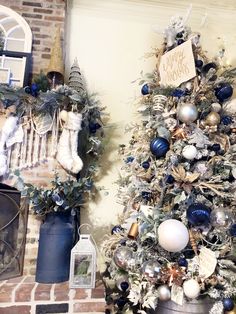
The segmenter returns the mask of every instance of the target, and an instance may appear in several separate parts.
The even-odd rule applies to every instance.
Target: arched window
[[[32,33],[30,28],[27,22],[17,13],[11,9],[4,6],[0,5],[0,28],[4,37],[4,42],[3,51],[0,52],[0,83],[6,83],[12,86],[23,86],[27,83],[29,63],[31,54],[32,40]]]

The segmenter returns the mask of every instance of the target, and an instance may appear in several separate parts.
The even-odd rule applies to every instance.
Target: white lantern
[[[184,224],[180,221],[173,219],[168,219],[163,222],[159,225],[158,232],[158,240],[161,247],[170,252],[179,252],[184,249],[187,245],[189,241],[189,234],[188,230]]]
[[[74,247],[71,252],[70,273],[70,279],[69,284],[70,288],[86,288],[86,289],[95,287],[96,271],[96,249],[91,239],[91,234],[81,234],[80,239]]]
[[[183,285],[184,294],[189,298],[192,299],[194,299],[198,297],[200,293],[200,286],[196,280],[194,279],[188,279],[190,280],[186,280]]]

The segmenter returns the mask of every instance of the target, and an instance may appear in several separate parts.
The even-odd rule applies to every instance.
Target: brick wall
[[[32,57],[32,73],[38,74],[42,68],[46,73],[51,55],[51,46],[55,35],[55,31],[58,26],[61,28],[61,37],[63,42],[66,11],[66,3],[62,0],[40,0],[36,1],[12,0],[0,0],[0,4],[8,7],[20,14],[28,23],[32,31],[33,36]],[[24,268],[24,275],[34,275],[35,271],[38,245],[39,231],[40,221],[35,218],[30,212],[27,227],[27,233]],[[48,185],[54,175],[54,171],[57,170],[62,178],[66,175],[59,165],[55,160],[50,160],[44,164],[34,168],[22,171],[21,174],[25,181],[41,186]],[[10,179],[4,182],[10,185],[14,183]]]
[[[47,0],[43,1],[39,0],[37,1],[29,0],[0,0],[0,4],[9,7],[24,17],[28,23],[31,28],[33,35],[32,59],[33,59],[32,69],[32,73],[38,74],[42,68],[42,70],[46,71],[49,63],[52,42],[54,38],[55,31],[58,26],[61,28],[62,40],[64,32],[66,11],[66,1],[60,0]]]
[[[38,305],[53,305],[67,304],[68,309],[67,313],[71,314],[76,313],[104,313],[105,308],[104,295],[104,288],[100,281],[98,280],[94,289],[69,289],[68,282],[57,284],[43,284],[35,283],[33,276],[27,276],[23,277],[20,277],[0,282],[0,314],[36,314],[36,309]]]

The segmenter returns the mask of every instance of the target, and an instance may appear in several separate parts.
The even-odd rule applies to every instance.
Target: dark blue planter
[[[71,217],[70,213],[58,212],[47,214],[45,221],[40,228],[40,232],[38,254],[36,272],[36,282],[43,283],[55,283],[67,281],[69,279],[70,261],[70,255],[73,244],[73,229],[71,221]]]

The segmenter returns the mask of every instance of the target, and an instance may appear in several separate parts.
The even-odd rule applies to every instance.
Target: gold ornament
[[[220,115],[216,112],[210,112],[207,116],[205,120],[205,124],[209,126],[217,126],[220,122]]]
[[[225,314],[236,314],[236,305],[233,310],[229,311],[226,311]]]
[[[138,211],[140,208],[140,203],[136,202],[135,201],[132,205],[132,208]]]
[[[198,255],[197,249],[197,245],[193,230],[190,229],[189,232],[189,241],[193,250],[196,256],[197,255]]]
[[[134,224],[133,222],[128,233],[128,237],[131,239],[133,239],[133,240],[137,238],[139,232],[138,229],[139,228],[138,223],[135,222]]]

